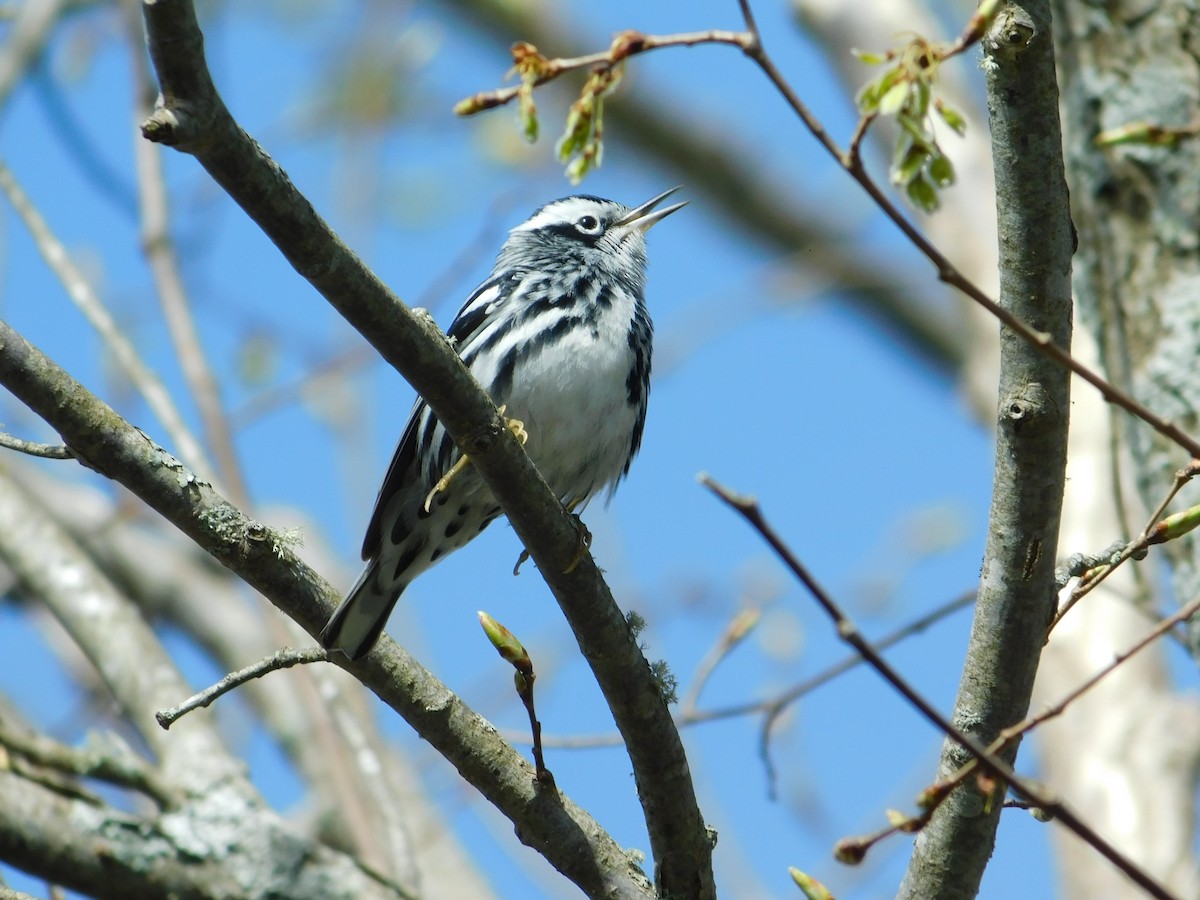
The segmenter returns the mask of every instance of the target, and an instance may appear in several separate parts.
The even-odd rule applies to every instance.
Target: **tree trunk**
[[[1086,339],[1077,340],[1076,356],[1101,363],[1107,377],[1159,414],[1196,433],[1199,390],[1195,361],[1200,345],[1200,246],[1199,148],[1191,138],[1174,145],[1097,146],[1098,133],[1138,122],[1175,128],[1193,123],[1199,91],[1196,47],[1184,38],[1198,28],[1196,9],[1182,2],[1087,5],[1056,0],[1055,11],[1073,213],[1079,239],[1073,288]],[[1088,821],[1180,896],[1200,896],[1200,877],[1194,856],[1195,776],[1200,738],[1200,711],[1172,691],[1161,647],[1154,647],[1132,660],[1041,733],[1045,776]],[[1144,525],[1147,510],[1156,507],[1188,455],[1127,415],[1110,413],[1093,391],[1076,393],[1068,507],[1062,552],[1096,552],[1116,538],[1136,536]],[[1148,630],[1156,577],[1143,566],[1084,600],[1056,629],[1046,654],[1039,691],[1051,701]],[[1068,896],[1136,897],[1142,894],[1116,871],[1096,864],[1092,852],[1056,832],[1064,893]],[[1178,600],[1189,601],[1197,595],[1198,571],[1194,536],[1165,545]]]

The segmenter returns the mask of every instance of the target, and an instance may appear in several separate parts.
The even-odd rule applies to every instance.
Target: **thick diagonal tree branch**
[[[660,893],[682,896],[712,896],[711,841],[700,813],[683,745],[656,680],[590,555],[572,568],[579,542],[576,526],[501,421],[494,406],[432,323],[414,314],[342,243],[282,171],[236,123],[218,95],[208,71],[194,8],[188,0],[164,0],[142,4],[149,46],[162,91],[162,104],[142,128],[147,137],[193,155],[260,227],[293,265],[420,393],[485,480],[554,593],[601,688],[628,749],[647,823]]]
[[[0,383],[52,426],[87,466],[120,483],[313,634],[318,633],[338,595],[332,587],[294,555],[269,529],[246,516],[86,389],[14,331],[0,321]],[[586,813],[559,792],[536,788],[532,768],[486,722],[386,636],[374,652],[350,667],[357,677],[406,720],[516,826],[519,837],[590,895],[606,897],[645,897],[651,894],[639,869]]]

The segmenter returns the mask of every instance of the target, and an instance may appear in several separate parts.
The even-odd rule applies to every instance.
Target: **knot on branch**
[[[465,446],[461,448],[467,456],[477,456],[485,454],[493,448],[501,433],[506,430],[501,417],[494,417],[487,425],[470,433],[466,438]]]
[[[1059,412],[1057,404],[1046,389],[1039,383],[1034,382],[1024,385],[1009,393],[1001,399],[999,414],[999,423],[1001,427],[1009,427],[1013,432],[1027,435],[1041,430],[1056,421]]]
[[[1033,41],[1039,33],[1036,22],[1030,13],[1018,6],[1011,5],[997,14],[982,42],[985,52],[992,57],[1011,61],[1020,55]]]
[[[160,105],[141,125],[141,132],[147,140],[187,152],[191,152],[199,145],[206,130],[198,116],[194,115],[186,102],[176,102],[169,107]]]
[[[642,52],[646,49],[647,41],[646,34],[633,29],[621,32],[616,35],[610,48],[610,58],[613,63],[623,60],[631,56]]]

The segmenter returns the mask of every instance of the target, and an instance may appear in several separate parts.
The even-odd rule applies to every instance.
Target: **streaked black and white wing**
[[[453,442],[423,399],[418,398],[411,411],[377,496],[362,546],[362,560],[378,557],[385,539],[384,529],[394,530],[395,522],[383,522],[389,508],[398,513],[402,524],[415,522],[421,515],[423,502],[430,489],[452,465],[454,454]],[[460,354],[479,343],[480,337],[489,333],[488,324],[505,295],[499,280],[492,278],[480,285],[467,299],[447,331],[448,336]],[[397,506],[392,505],[396,497],[402,498]]]

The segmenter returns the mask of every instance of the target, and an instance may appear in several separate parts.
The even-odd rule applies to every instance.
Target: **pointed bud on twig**
[[[865,857],[867,846],[858,838],[843,838],[836,843],[834,850],[834,856],[838,861],[848,865],[859,865]]]
[[[833,894],[820,882],[803,872],[793,867],[789,867],[788,871],[793,881],[802,891],[806,900],[834,900]]]
[[[1200,525],[1200,506],[1195,506],[1191,508],[1169,516],[1158,522],[1150,531],[1147,537],[1147,544],[1153,544],[1162,543],[1179,537]]]
[[[936,808],[944,799],[953,785],[945,782],[939,782],[931,785],[921,792],[917,797],[916,802],[919,808],[925,811],[930,811]]]
[[[519,640],[505,627],[484,611],[478,611],[477,615],[485,634],[504,660],[510,663],[522,674],[532,675],[533,668],[531,660],[526,650]]]

